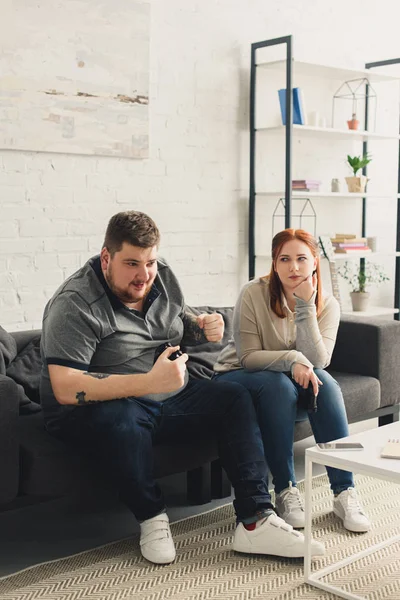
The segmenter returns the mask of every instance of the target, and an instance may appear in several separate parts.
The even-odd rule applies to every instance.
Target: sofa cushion
[[[16,383],[21,384],[27,397],[37,404],[40,404],[40,378],[42,362],[40,351],[40,335],[36,335],[17,355],[8,366],[7,371],[7,375],[13,379]]]
[[[19,380],[18,375],[21,370],[22,380],[30,378],[31,367],[36,371],[36,377],[40,372],[40,366],[39,371],[35,365],[29,364],[26,372],[24,372],[23,365],[19,362],[18,357],[17,343],[12,335],[7,332],[4,328],[0,327],[0,374],[9,377],[14,380],[17,385],[17,389],[15,397],[18,402],[20,414],[25,414],[40,411],[40,406],[31,402]]]

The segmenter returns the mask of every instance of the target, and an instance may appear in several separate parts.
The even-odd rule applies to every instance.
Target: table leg
[[[313,463],[311,458],[307,457],[306,453],[305,462],[305,531],[304,529],[305,540],[304,575],[305,582],[308,583],[311,572],[311,557],[312,525],[312,475]]]

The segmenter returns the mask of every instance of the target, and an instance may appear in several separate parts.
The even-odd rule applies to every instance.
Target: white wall
[[[380,2],[380,15],[376,16],[376,0],[366,0],[354,8],[343,0],[329,6],[319,0],[269,0],[153,0],[152,5],[150,99],[150,159],[143,161],[122,159],[0,150],[0,323],[10,330],[40,326],[44,304],[59,284],[89,257],[99,251],[107,221],[118,210],[137,209],[147,212],[157,221],[162,233],[161,253],[169,259],[180,279],[189,303],[232,304],[247,274],[248,101],[250,42],[294,34],[294,52],[297,59],[361,68],[366,61],[397,57],[400,53],[398,43],[399,2],[395,0]],[[386,221],[382,218],[372,233],[385,233]],[[7,0],[2,6],[2,21],[7,22]],[[36,28],[41,25],[39,10]],[[391,303],[390,289],[386,300]]]

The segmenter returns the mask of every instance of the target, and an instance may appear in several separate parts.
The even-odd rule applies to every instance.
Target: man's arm
[[[224,332],[224,321],[222,315],[218,313],[203,313],[197,316],[187,310],[185,310],[182,316],[182,320],[184,325],[184,334],[182,342],[183,345],[192,345],[207,342],[217,342],[222,340]]]
[[[168,347],[160,356],[149,373],[121,375],[117,374],[95,373],[53,364],[48,365],[52,388],[57,401],[63,405],[85,405],[90,403],[106,401],[132,396],[139,397],[146,395],[177,391],[184,385],[186,363],[188,356],[184,354],[174,361],[169,360],[168,356],[179,347]]]

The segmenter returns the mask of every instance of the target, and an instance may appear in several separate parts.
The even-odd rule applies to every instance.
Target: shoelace
[[[304,506],[302,498],[297,488],[295,487],[291,487],[288,492],[286,492],[283,499],[285,503],[289,509],[289,511],[293,509],[301,509],[304,513]]]
[[[346,509],[355,510],[356,510],[362,514],[364,514],[363,509],[357,496],[356,492],[354,488],[349,488],[348,491],[347,501],[347,505]]]

